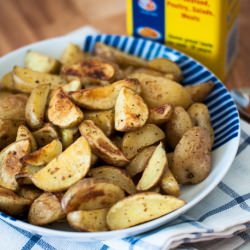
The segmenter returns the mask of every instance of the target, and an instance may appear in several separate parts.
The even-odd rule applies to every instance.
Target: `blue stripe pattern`
[[[93,36],[87,36],[83,42],[83,51],[92,52],[96,42],[103,42],[108,45],[115,47],[130,54],[149,60],[159,57],[166,57],[176,62],[180,67],[182,69],[184,78],[183,85],[193,85],[211,80],[214,82],[215,86],[213,90],[207,98],[205,102],[209,110],[211,118],[211,122],[215,132],[215,141],[213,146],[213,150],[218,148],[225,144],[232,139],[238,136],[239,130],[239,118],[237,109],[229,93],[225,87],[213,73],[212,73],[202,65],[193,59],[175,50],[158,43],[140,38],[112,35],[97,35]]]

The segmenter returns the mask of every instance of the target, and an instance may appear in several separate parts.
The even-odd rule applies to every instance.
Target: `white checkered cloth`
[[[1,238],[0,249],[7,250],[39,250],[131,250],[155,250],[176,248],[180,249],[227,250],[239,248],[243,250],[250,249],[250,165],[249,161],[250,149],[250,125],[241,120],[241,139],[238,151],[237,156],[228,173],[221,183],[203,200],[186,214],[171,223],[141,235],[117,240],[112,240],[100,242],[82,243],[67,241],[60,238],[53,238],[35,234],[12,226],[0,220],[0,228]],[[93,33],[93,30],[89,28],[84,30],[79,30],[82,34],[85,32]]]

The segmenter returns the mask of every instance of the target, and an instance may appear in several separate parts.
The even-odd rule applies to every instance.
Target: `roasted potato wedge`
[[[0,89],[11,90],[15,89],[14,88],[14,84],[12,76],[12,72],[8,72],[8,73],[4,75],[0,81]]]
[[[211,139],[210,134],[208,130],[200,127],[193,127],[186,132],[174,150],[173,161],[171,170],[176,179],[179,184],[194,184],[199,183],[207,177],[211,169]]]
[[[126,167],[126,169],[129,175],[133,177],[139,173],[143,172],[150,158],[155,150],[156,146],[150,146],[145,148],[134,157]]]
[[[111,230],[115,230],[127,228],[135,225],[143,223],[162,216],[171,212],[183,206],[186,203],[182,200],[172,196],[163,195],[151,192],[146,192],[144,193],[139,193],[125,198],[119,201],[111,207],[107,214],[107,222],[108,226]]]
[[[63,64],[70,65],[77,63],[80,63],[85,58],[85,54],[84,53],[78,45],[71,43],[69,43],[63,52],[62,56],[60,60]]]
[[[74,211],[67,214],[67,220],[70,225],[75,229],[79,231],[95,232],[104,231],[108,231],[108,229],[106,221],[106,217],[108,210],[107,208],[102,208],[104,209],[86,210]]]
[[[169,104],[165,104],[154,108],[149,109],[149,118],[147,122],[159,125],[166,123],[171,117],[173,112],[173,106]]]
[[[26,105],[25,112],[25,117],[26,121],[30,128],[35,129],[41,128],[44,122],[44,118],[47,101],[50,89],[50,85],[48,84],[40,84],[32,90],[31,95],[30,95]]]
[[[32,180],[33,184],[44,191],[55,192],[66,190],[68,188],[86,175],[90,167],[91,159],[91,150],[89,145],[87,141],[84,137],[80,137],[64,151],[58,156],[51,161],[47,165],[32,176]]]
[[[190,94],[191,97],[194,102],[203,102],[213,89],[214,87],[214,83],[212,81],[208,81],[210,82],[202,83],[197,85],[193,85],[187,86],[185,87],[186,91]]]
[[[163,145],[161,141],[160,144],[157,146],[149,160],[143,172],[142,176],[137,185],[136,188],[139,191],[145,191],[149,190],[155,186],[157,185],[157,184],[160,180],[167,166],[167,158],[165,150]]]
[[[173,113],[170,120],[167,122],[165,131],[166,133],[166,135],[167,143],[174,149],[177,144],[180,140],[183,135],[188,129],[192,128],[192,121],[189,115],[183,107],[178,107],[178,106],[174,108]]]
[[[40,148],[48,144],[55,139],[59,138],[58,137],[58,133],[54,126],[50,123],[46,123],[42,128],[33,132],[33,136],[34,136],[36,141]]]
[[[17,132],[16,141],[27,139],[29,140],[31,148],[31,151],[35,151],[37,148],[37,144],[35,139],[33,135],[25,125],[20,125],[18,128]]]
[[[71,81],[67,84],[64,84],[62,87],[63,91],[66,93],[72,92],[73,91],[77,91],[81,89],[82,87],[81,83],[79,79],[75,79]]]
[[[112,110],[109,110],[105,111],[90,111],[84,112],[85,121],[86,120],[91,120],[100,128],[101,128],[105,135],[109,136],[113,133],[114,129],[114,111]]]
[[[51,88],[54,88],[66,83],[66,81],[60,77],[60,76],[47,73],[44,73],[33,71],[31,69],[15,66],[13,70],[13,79],[14,83],[13,90],[16,90],[20,92],[27,93],[31,93],[32,89],[36,87],[41,84],[50,84]]]
[[[64,149],[65,149],[73,143],[75,138],[74,138],[75,136],[78,132],[78,127],[73,127],[75,128],[65,128],[61,129],[61,141]]]
[[[165,134],[164,133],[160,128],[153,124],[146,124],[145,126],[135,131],[125,133],[122,143],[122,150],[125,156],[129,159],[131,159],[144,148],[153,144],[165,138]]]
[[[174,62],[166,58],[156,58],[148,62],[148,66],[153,69],[157,70],[169,75],[170,74],[174,76],[174,81],[175,79],[178,83],[181,79],[182,81],[182,72],[179,66]]]
[[[27,52],[24,59],[25,63],[25,67],[26,67],[34,71],[45,73],[58,73],[61,65],[59,61],[51,57],[41,53],[35,51],[31,51],[31,50]]]
[[[79,128],[81,133],[88,141],[95,154],[99,156],[101,158],[107,163],[116,166],[123,166],[127,164],[129,162],[120,149],[115,145],[112,142],[102,131],[100,128],[95,125],[93,121],[89,120],[84,120],[81,124]]]
[[[46,192],[42,194],[41,194],[32,204],[30,208],[28,216],[28,220],[31,224],[38,225],[46,225],[64,218],[66,216],[65,215],[61,207],[61,205],[60,201],[56,195],[51,193]]]
[[[102,43],[98,42],[95,45],[95,54],[101,57],[117,63],[120,65],[127,66],[146,67],[147,65],[147,61],[144,60],[135,56],[130,55],[119,50]]]
[[[195,103],[191,105],[187,111],[192,120],[193,126],[198,126],[206,129],[209,131],[211,139],[211,143],[213,144],[214,140],[214,132],[211,124],[209,111],[206,105],[202,103]]]
[[[116,82],[110,85],[105,86],[101,87],[97,87],[88,89],[84,89],[77,91],[69,93],[70,96],[75,103],[81,107],[93,110],[105,110],[112,109],[115,105],[116,99],[122,87],[126,87],[131,89],[137,92],[138,94],[140,91],[140,86],[139,82],[135,79],[125,79]]]
[[[84,116],[82,111],[75,105],[63,91],[62,88],[57,88],[59,89],[55,90],[49,102],[48,114],[48,118],[51,123],[62,128],[70,128],[74,127],[79,124],[83,120]]]
[[[137,94],[132,90],[128,88],[122,88],[120,91],[116,101],[115,108],[115,129],[118,131],[129,131],[137,129],[143,127],[147,121],[149,114],[148,108],[141,96]]]
[[[97,178],[101,178],[110,182],[118,186],[128,193],[128,194],[132,194],[136,192],[136,188],[131,178],[127,173],[127,172],[121,169],[111,166],[100,166],[102,167],[93,168],[89,171],[88,175],[91,177]]]
[[[157,107],[164,104],[170,104],[174,106],[181,106],[186,109],[192,104],[192,100],[189,94],[182,85],[165,77],[155,76],[150,75],[143,73],[132,73],[129,77],[138,79],[140,81],[142,89],[141,95],[146,103],[151,108]]]
[[[25,165],[39,166],[43,166],[47,164],[56,157],[62,152],[62,143],[57,139],[56,139],[51,142],[38,150],[26,155],[21,159],[22,163],[27,164]]]
[[[10,189],[15,191],[18,187],[18,183],[16,182],[15,175],[18,174],[22,166],[20,160],[22,157],[30,152],[30,144],[29,140],[21,140],[11,144],[5,148],[0,152],[0,184],[2,187]]]
[[[17,191],[18,195],[22,197],[31,201],[32,202],[37,198],[44,192],[32,185],[28,185],[30,186],[24,186],[22,187]]]
[[[90,210],[104,208],[108,208],[118,201],[124,198],[125,195],[123,190],[118,186],[105,180],[94,178],[85,178],[69,188],[64,195],[62,199],[61,203],[63,210],[67,213],[78,210]]]
[[[30,199],[26,199],[18,195],[12,191],[8,189],[0,187],[0,211],[10,215],[20,215],[27,211],[31,203],[31,201]]]

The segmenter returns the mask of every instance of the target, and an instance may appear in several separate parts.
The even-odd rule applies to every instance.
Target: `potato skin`
[[[149,109],[149,118],[147,122],[159,125],[166,123],[171,117],[174,109],[172,105],[168,104],[163,104],[163,105],[153,108]]]
[[[195,184],[199,183],[203,180],[208,176],[211,169],[212,160],[211,157],[211,138],[209,133],[206,129],[199,127],[194,127],[185,132],[185,133],[180,141],[177,145],[174,151],[172,166],[171,170],[176,179],[179,184]]]

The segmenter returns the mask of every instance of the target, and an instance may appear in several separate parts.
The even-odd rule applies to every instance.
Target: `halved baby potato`
[[[28,139],[30,143],[31,149],[31,151],[35,151],[37,148],[37,144],[35,139],[33,135],[25,125],[20,125],[18,128],[17,132],[16,141],[18,141]]]
[[[153,108],[149,109],[149,116],[148,123],[151,123],[159,125],[166,123],[171,117],[173,112],[173,106],[169,104],[163,104],[163,105]]]

